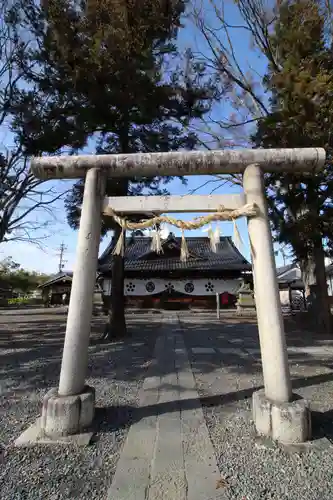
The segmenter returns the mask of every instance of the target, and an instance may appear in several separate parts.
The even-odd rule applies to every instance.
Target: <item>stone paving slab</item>
[[[255,348],[244,346],[244,341],[239,339],[228,339],[228,344],[235,347],[190,347],[191,354],[198,355],[216,354],[218,351],[222,354],[233,355],[243,358],[249,355],[261,362],[261,352],[259,347]],[[321,359],[329,357],[333,354],[333,349],[329,346],[325,345],[321,346],[293,347],[288,347],[288,355],[310,355],[313,357],[320,357]]]
[[[116,472],[113,479],[112,485],[108,493],[108,500],[146,500],[146,494],[150,478],[150,469],[155,446],[157,417],[155,411],[132,425],[130,429],[120,457],[117,466]],[[156,376],[156,360],[160,359],[164,350],[165,338],[161,335],[156,342],[154,353],[154,361],[150,367],[148,376],[145,380],[140,393],[140,407],[149,407],[157,404],[159,398],[160,376]]]
[[[164,330],[157,340],[155,350],[155,361],[140,393],[140,405],[143,413],[141,419],[132,425],[119,460],[112,484],[108,492],[108,500],[224,500],[224,493],[219,487],[221,478],[201,406],[194,379],[177,319],[172,317],[167,318]]]
[[[70,445],[79,446],[85,446],[89,445],[91,441],[93,436],[93,432],[82,432],[78,434],[73,434],[68,436],[60,437],[50,438],[44,435],[42,430],[41,423],[41,418],[39,417],[36,421],[23,432],[15,441],[15,446],[18,447],[24,447],[24,448],[36,446],[36,444],[41,445],[62,445],[66,446]]]
[[[322,346],[315,346],[293,347],[288,347],[288,353],[307,354],[316,357],[316,356],[323,357],[331,356],[333,352],[332,348],[329,346],[324,345]]]
[[[183,357],[178,356],[176,360],[176,367],[178,370],[179,385],[181,388],[180,398],[182,405],[182,430],[185,468],[188,489],[187,491],[189,500],[201,500],[224,499],[224,492],[218,491],[221,480],[221,478],[217,464],[214,450],[210,439],[208,430],[201,405],[198,396],[196,385],[184,344],[182,336],[178,336],[176,340],[177,346],[182,346],[183,352]],[[186,409],[186,401],[196,401],[195,407]]]
[[[192,348],[192,352],[195,354],[213,354],[215,353],[215,349],[210,347],[207,348],[203,347],[195,347],[197,348]]]
[[[219,352],[223,354],[227,354],[236,355],[238,356],[242,354],[247,354],[240,349],[236,348],[225,347],[227,348],[218,348]]]

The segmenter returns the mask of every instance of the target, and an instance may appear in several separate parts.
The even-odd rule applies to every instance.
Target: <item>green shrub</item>
[[[42,300],[41,298],[31,297],[16,297],[18,298],[14,298],[8,299],[8,305],[14,305],[18,306],[25,305],[37,305],[42,304]]]

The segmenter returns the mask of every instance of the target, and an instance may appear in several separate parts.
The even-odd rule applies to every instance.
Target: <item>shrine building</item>
[[[162,243],[162,253],[158,254],[151,249],[151,237],[139,236],[132,236],[126,239],[126,244],[124,257],[125,275],[124,291],[126,298],[126,305],[144,308],[159,308],[216,307],[216,299],[218,295],[221,307],[235,306],[237,292],[243,280],[252,281],[251,265],[238,250],[232,241],[231,237],[221,237],[217,244],[216,253],[211,250],[209,237],[190,237],[186,238],[189,255],[186,261],[182,261],[180,257],[181,249],[181,238],[171,233]],[[98,267],[99,279],[106,303],[111,295],[112,265],[114,243],[112,242],[106,249],[99,259]]]

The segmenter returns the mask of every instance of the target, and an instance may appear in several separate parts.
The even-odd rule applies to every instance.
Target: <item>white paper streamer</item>
[[[159,254],[163,253],[162,243],[161,238],[161,233],[159,229],[157,227],[152,233],[151,250]]]
[[[240,251],[242,247],[243,243],[243,241],[239,232],[237,224],[235,220],[234,219],[233,226],[233,237],[234,243],[237,249]]]

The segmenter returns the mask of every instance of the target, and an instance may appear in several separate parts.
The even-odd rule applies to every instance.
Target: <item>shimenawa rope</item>
[[[113,255],[124,255],[124,235],[126,230],[146,229],[153,227],[155,228],[151,246],[151,249],[157,253],[162,253],[162,246],[160,232],[157,228],[160,224],[165,223],[178,228],[182,231],[181,250],[180,260],[186,261],[189,255],[185,237],[184,231],[198,229],[213,222],[226,221],[234,221],[234,232],[236,241],[241,242],[241,238],[235,220],[243,216],[250,217],[258,216],[259,210],[256,204],[247,204],[240,208],[232,210],[222,206],[218,207],[217,212],[204,216],[198,217],[191,221],[185,221],[164,215],[156,216],[148,219],[144,219],[138,222],[133,222],[124,217],[121,217],[114,212],[112,208],[108,207],[105,215],[111,216],[115,222],[119,224],[122,229],[121,234],[113,251]],[[215,252],[217,251],[217,235],[210,229],[208,233],[212,250]]]

